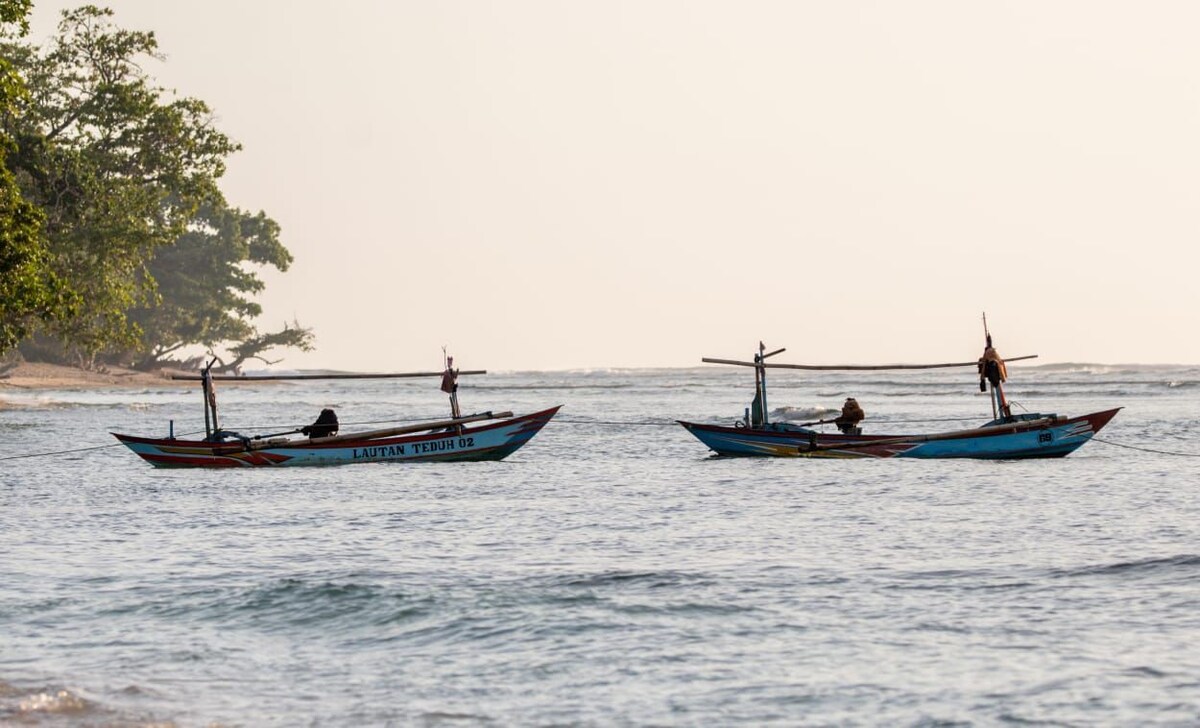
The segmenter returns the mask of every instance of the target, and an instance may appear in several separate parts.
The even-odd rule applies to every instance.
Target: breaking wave
[[[19,725],[37,725],[42,724],[56,716],[67,717],[77,720],[90,720],[98,718],[104,712],[97,705],[68,689],[58,686],[20,687],[0,680],[0,723]]]
[[[784,406],[772,410],[771,415],[773,419],[791,422],[825,419],[837,414],[841,410],[833,408],[817,406],[813,407],[800,407]]]
[[[1097,575],[1131,577],[1158,575],[1186,575],[1189,579],[1195,577],[1200,570],[1200,555],[1190,554],[1184,554],[1175,556],[1094,565],[1053,571],[1050,576],[1062,578]]]

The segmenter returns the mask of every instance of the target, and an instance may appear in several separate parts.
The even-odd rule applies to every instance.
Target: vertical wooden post
[[[997,403],[1001,416],[1007,419],[1011,418],[1011,410],[1003,390],[1002,384],[995,385]]]
[[[769,413],[767,401],[766,371],[765,362],[765,345],[760,341],[760,350],[757,359],[760,364],[761,376],[760,380],[762,417],[762,424],[764,427],[769,424]]]
[[[215,362],[215,358],[207,364],[202,373],[202,387],[204,398],[205,413],[206,439],[211,438],[213,434],[220,430],[215,392],[213,387],[211,369]],[[211,425],[210,422],[210,409],[211,411]]]
[[[209,369],[206,367],[202,373],[202,392],[204,411],[206,440],[210,439],[212,434],[212,429],[210,420],[209,403],[209,396],[211,384]]]
[[[452,419],[457,419],[461,417],[457,394],[457,377],[459,372],[453,369],[453,357],[449,356],[446,351],[446,347],[443,347],[444,368],[441,385],[441,390],[449,395]],[[457,431],[461,436],[461,426],[457,426]]]

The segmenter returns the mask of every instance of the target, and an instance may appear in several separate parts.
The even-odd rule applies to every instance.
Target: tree
[[[294,320],[290,326],[286,322],[280,331],[266,334],[255,334],[231,346],[229,350],[233,358],[227,363],[210,348],[208,354],[216,358],[220,366],[214,369],[218,372],[240,371],[241,367],[247,360],[254,359],[269,364],[278,363],[279,360],[267,360],[263,354],[274,348],[285,347],[298,348],[304,351],[311,351],[313,336],[311,329],[303,328]]]
[[[5,125],[0,130],[0,354],[5,353],[27,335],[35,321],[63,320],[71,314],[76,301],[65,290],[51,268],[51,259],[43,234],[44,213],[24,198],[14,176],[8,166],[8,157],[15,147]],[[24,82],[7,56],[0,56],[0,118],[9,119],[15,114],[20,103],[28,96]],[[27,15],[31,5],[30,0],[0,0],[0,26],[8,33],[23,35],[28,31]]]
[[[160,57],[154,33],[122,30],[110,23],[111,11],[90,5],[64,12],[55,40],[44,50],[9,41],[0,50],[23,73],[31,92],[17,103],[18,113],[5,115],[3,130],[17,142],[9,163],[27,199],[44,209],[51,268],[81,301],[74,315],[54,322],[49,329],[86,362],[105,350],[138,348],[141,331],[127,312],[153,300],[153,279],[146,267],[155,251],[181,238],[201,203],[218,195],[215,181],[224,173],[224,159],[240,147],[212,126],[209,108],[198,99],[176,98],[152,82],[139,63]]]
[[[53,321],[56,317],[68,315],[75,299],[65,294],[49,267],[47,250],[41,235],[42,213],[38,208],[23,199],[12,175],[6,168],[0,167],[0,355],[12,349],[28,334],[34,320]]]
[[[293,258],[279,240],[280,226],[262,212],[252,214],[230,207],[218,194],[202,204],[187,231],[172,245],[158,250],[147,268],[158,289],[155,303],[134,309],[129,318],[141,328],[146,355],[139,360],[140,367],[149,368],[188,345],[201,344],[211,352],[224,342],[235,342],[230,349],[235,360],[227,368],[238,367],[251,357],[266,361],[260,354],[273,347],[290,346],[311,350],[312,332],[296,323],[272,334],[260,334],[250,321],[261,314],[261,306],[248,297],[264,289],[262,280],[243,264],[269,265],[286,272]]]
[[[0,0],[0,28],[5,36],[22,37],[28,33],[28,13],[32,6],[31,0]],[[7,117],[12,112],[14,103],[26,93],[24,83],[11,62],[4,56],[0,56],[0,113]]]
[[[279,226],[262,212],[254,215],[228,206],[217,186],[227,156],[241,147],[212,127],[210,109],[198,99],[180,98],[153,83],[140,64],[160,58],[154,33],[122,30],[111,24],[112,11],[89,5],[63,13],[56,38],[44,49],[19,42],[20,34],[0,36],[0,68],[21,71],[29,91],[8,96],[0,130],[11,141],[10,174],[0,182],[15,180],[25,198],[0,195],[0,212],[25,200],[33,205],[10,214],[11,225],[0,227],[6,246],[0,259],[1,326],[0,345],[24,336],[39,317],[47,332],[25,342],[22,349],[88,364],[101,360],[152,365],[184,347],[198,343],[210,350],[232,341],[233,367],[278,345],[311,349],[312,332],[294,323],[275,333],[261,334],[251,322],[262,310],[250,297],[264,286],[247,264],[270,265],[285,271],[292,258],[279,241]],[[30,0],[0,0],[0,18],[24,18]]]

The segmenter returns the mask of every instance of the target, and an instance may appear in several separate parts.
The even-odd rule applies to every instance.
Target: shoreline
[[[195,374],[172,369],[163,369],[147,372],[108,366],[104,372],[90,371],[70,366],[36,362],[22,362],[0,373],[0,399],[7,392],[55,390],[139,389],[150,388],[175,389],[189,389],[198,386],[195,381],[174,380],[169,377],[174,374]],[[242,384],[235,381],[225,380],[222,384]]]

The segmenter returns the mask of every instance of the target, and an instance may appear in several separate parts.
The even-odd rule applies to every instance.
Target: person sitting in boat
[[[311,438],[329,437],[337,434],[339,426],[338,419],[335,412],[331,409],[326,408],[322,410],[314,423],[301,429],[301,434]]]
[[[861,429],[858,425],[865,417],[865,413],[854,397],[846,398],[841,413],[834,421],[839,430],[845,434],[853,435],[857,435],[861,434]]]

